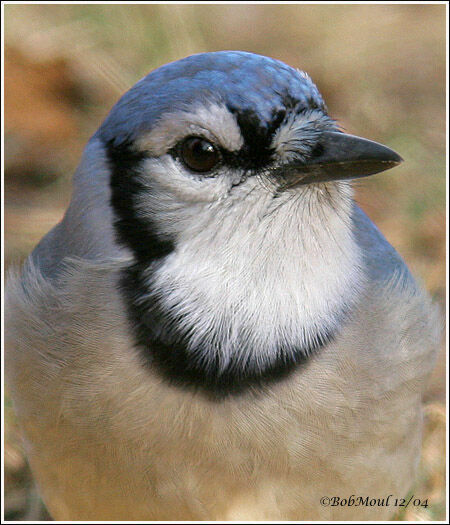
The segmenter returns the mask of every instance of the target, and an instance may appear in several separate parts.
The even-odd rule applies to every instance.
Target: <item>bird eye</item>
[[[188,137],[181,143],[180,150],[180,154],[181,158],[187,167],[193,171],[205,173],[212,170],[218,163],[220,159],[220,155],[218,149],[210,142],[200,137]]]

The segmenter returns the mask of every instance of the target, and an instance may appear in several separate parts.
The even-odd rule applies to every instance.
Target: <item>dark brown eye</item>
[[[218,163],[220,159],[220,155],[216,147],[210,142],[200,137],[187,137],[182,143],[180,147],[180,156],[187,167],[193,171],[205,173],[212,170]]]

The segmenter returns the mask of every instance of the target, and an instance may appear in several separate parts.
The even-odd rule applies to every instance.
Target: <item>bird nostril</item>
[[[324,147],[322,143],[318,142],[313,148],[310,153],[310,158],[316,158],[320,157],[323,153],[324,151]]]

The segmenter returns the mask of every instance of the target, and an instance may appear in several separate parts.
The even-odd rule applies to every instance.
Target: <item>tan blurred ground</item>
[[[357,183],[357,199],[445,311],[445,303],[445,5],[105,5],[5,5],[5,135],[5,253],[7,265],[22,260],[41,237],[59,220],[69,199],[70,179],[86,142],[119,96],[150,70],[162,64],[196,52],[224,49],[240,49],[272,56],[307,71],[321,90],[330,112],[347,131],[380,141],[396,149],[405,159],[403,166]],[[397,515],[401,520],[445,520],[445,369],[444,348],[426,394],[426,428],[420,474],[413,493],[422,500],[428,498],[429,508],[409,508]],[[5,518],[18,520],[43,518],[22,451],[13,412],[7,398],[5,446]]]

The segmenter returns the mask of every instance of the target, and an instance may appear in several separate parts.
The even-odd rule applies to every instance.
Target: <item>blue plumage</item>
[[[168,112],[189,108],[198,103],[209,102],[224,104],[235,112],[255,115],[261,126],[269,126],[275,116],[294,107],[299,111],[308,109],[319,108],[325,111],[325,106],[319,91],[307,75],[275,59],[250,53],[237,51],[220,51],[218,52],[197,54],[160,67],[143,78],[118,101],[98,131],[104,141],[113,141],[115,145],[125,141],[131,141],[143,132],[149,131],[160,116]]]

